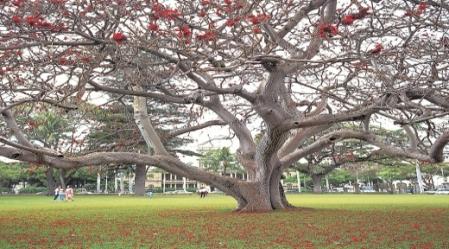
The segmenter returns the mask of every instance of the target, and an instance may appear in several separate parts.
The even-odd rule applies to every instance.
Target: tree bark
[[[96,187],[96,191],[97,193],[101,193],[101,176],[100,172],[97,172],[97,180],[96,185],[97,183]]]
[[[142,196],[145,194],[145,189],[146,171],[146,165],[138,164],[137,166],[136,164],[135,177],[135,195]]]
[[[46,173],[47,185],[48,190],[48,194],[46,195],[53,195],[56,188],[56,183],[54,177],[54,171],[52,167],[48,167],[45,173]]]
[[[66,188],[66,183],[64,178],[65,174],[65,170],[64,169],[60,169],[59,172],[59,179],[61,187],[64,189]]]
[[[311,175],[313,182],[313,192],[317,193],[321,193],[322,192],[321,185],[322,175],[318,174],[319,175]]]

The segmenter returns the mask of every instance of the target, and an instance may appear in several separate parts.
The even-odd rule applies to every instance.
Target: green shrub
[[[0,187],[0,194],[3,193],[10,193],[11,191],[11,189],[6,187]]]
[[[45,187],[28,186],[19,190],[19,193],[24,194],[36,193],[43,192],[47,192],[47,188]]]

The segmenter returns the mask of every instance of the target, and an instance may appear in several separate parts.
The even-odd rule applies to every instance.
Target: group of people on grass
[[[58,200],[65,201],[63,200],[69,201],[73,201],[74,193],[74,192],[73,188],[69,185],[65,189],[60,186],[59,186],[55,189],[54,196],[54,200]]]

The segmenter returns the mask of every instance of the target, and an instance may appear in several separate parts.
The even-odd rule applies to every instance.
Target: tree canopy
[[[449,6],[443,1],[394,0],[390,1],[364,0],[256,1],[241,0],[161,1],[154,0],[110,1],[59,0],[55,1],[0,1],[0,44],[1,110],[3,120],[0,155],[20,160],[62,168],[74,168],[92,165],[130,163],[154,165],[170,172],[213,185],[237,199],[239,211],[283,209],[289,206],[279,182],[282,172],[300,159],[347,139],[362,140],[376,148],[375,153],[430,162],[442,162],[444,146],[449,142],[447,123],[439,122],[438,118],[447,117],[449,106],[448,96]],[[124,151],[67,154],[31,144],[28,132],[16,122],[16,109],[26,103],[38,106],[46,103],[70,112],[80,111],[79,106],[107,94],[109,102],[132,103],[134,118],[143,139],[152,150],[153,154]],[[227,125],[239,142],[237,158],[248,174],[248,181],[222,177],[183,163],[165,147],[163,138],[154,123],[172,118],[172,114],[151,114],[153,100],[168,108],[183,110],[184,121],[171,126],[170,138],[215,125]],[[377,121],[398,125],[407,135],[408,145],[389,143],[370,130],[370,122]],[[356,128],[329,129],[347,122],[354,123]],[[257,144],[253,138],[254,123],[262,137]],[[319,133],[321,137],[312,143],[304,144],[306,139]]]

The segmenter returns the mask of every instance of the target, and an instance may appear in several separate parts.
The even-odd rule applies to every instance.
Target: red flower
[[[161,4],[157,2],[154,2],[152,5],[152,9],[154,12],[158,12],[164,9],[164,6]]]
[[[52,0],[50,1],[52,4],[59,5],[60,4],[64,4],[65,2],[65,0]]]
[[[418,11],[424,12],[425,11],[427,7],[427,3],[425,2],[421,2],[418,6]]]
[[[216,40],[217,36],[216,32],[214,31],[208,30],[210,31],[207,31],[203,34],[197,36],[197,39],[203,41],[212,41]]]
[[[178,33],[178,37],[181,38],[187,38],[191,37],[192,32],[190,28],[187,24],[186,24],[181,27],[180,28]]]
[[[374,48],[370,51],[372,55],[373,54],[379,54],[384,48],[382,44],[381,43],[377,43],[375,46],[375,48]]]
[[[237,21],[236,19],[228,19],[226,22],[226,26],[231,27],[235,26],[235,25]]]
[[[120,32],[117,32],[113,34],[112,39],[116,41],[118,43],[120,43],[126,40],[127,38],[124,34]]]
[[[24,1],[22,0],[15,0],[11,3],[14,5],[18,7],[21,7],[22,6]]]
[[[354,21],[354,19],[353,15],[347,15],[343,17],[341,21],[342,24],[345,25],[352,25]]]
[[[58,59],[58,64],[61,65],[70,65],[74,63],[70,60],[64,57],[62,57]]]
[[[153,22],[148,25],[148,29],[151,31],[154,31],[155,32],[159,30],[159,26],[155,23]]]
[[[350,239],[354,242],[360,242],[360,239],[359,238],[354,236],[355,237],[353,237]]]
[[[248,18],[251,22],[253,25],[257,25],[263,22],[267,21],[271,18],[270,15],[264,14],[260,14],[256,15],[252,15],[248,16]]]
[[[80,59],[81,62],[86,63],[90,63],[91,62],[91,58],[88,56],[82,56]]]
[[[180,16],[180,12],[179,14],[178,10],[169,9],[165,9],[160,11],[154,14],[161,18],[169,20],[173,20]]]
[[[318,29],[319,35],[321,38],[325,38],[334,36],[338,34],[338,30],[336,26],[328,23],[323,23],[319,25]]]
[[[416,223],[412,224],[412,227],[415,229],[419,229],[420,227],[420,225]]]
[[[12,21],[16,24],[18,25],[22,23],[22,18],[19,16],[16,15],[12,16]]]
[[[35,16],[28,16],[26,17],[25,18],[25,19],[28,25],[33,26],[34,26],[40,22],[40,18]]]
[[[38,27],[43,28],[52,28],[53,24],[52,26],[52,23],[45,21],[40,20],[37,24]]]
[[[366,8],[360,7],[358,12],[353,14],[352,15],[354,19],[362,19],[368,15],[369,13],[369,9],[367,6]]]
[[[254,33],[259,34],[257,33],[261,33],[261,30],[259,26],[254,26],[252,29]]]
[[[403,15],[405,16],[409,16],[410,17],[415,15],[415,12],[411,10],[407,10],[405,14]]]
[[[230,5],[232,4],[232,0],[224,0],[225,4]]]
[[[210,1],[208,0],[202,0],[201,3],[202,5],[206,5],[210,4]]]

